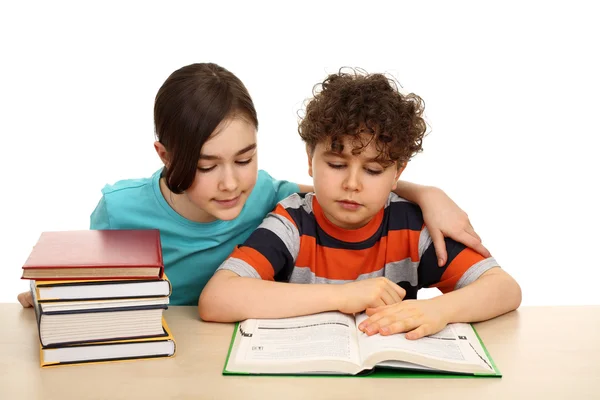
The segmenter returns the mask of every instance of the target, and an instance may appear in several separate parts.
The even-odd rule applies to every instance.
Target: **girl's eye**
[[[197,167],[198,171],[202,173],[206,173],[211,171],[217,166],[213,166],[211,167]]]
[[[327,163],[329,167],[333,168],[334,169],[341,169],[345,167],[345,165],[343,164],[337,164],[331,163]]]
[[[371,175],[378,175],[384,172],[381,170],[366,169],[367,173]]]
[[[253,158],[249,158],[251,159],[243,160],[236,161],[236,164],[242,165],[246,165],[250,163],[251,161],[252,163]]]

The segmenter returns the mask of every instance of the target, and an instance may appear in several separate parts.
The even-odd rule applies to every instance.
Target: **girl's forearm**
[[[433,187],[421,185],[405,181],[398,180],[397,187],[394,191],[394,193],[403,198],[411,202],[419,204],[424,192],[435,189]],[[440,188],[436,190],[441,190]]]

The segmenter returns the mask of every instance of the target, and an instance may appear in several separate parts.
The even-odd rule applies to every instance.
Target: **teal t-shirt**
[[[170,304],[177,305],[196,305],[201,291],[215,271],[230,254],[236,245],[243,243],[262,221],[266,214],[274,209],[279,201],[300,190],[297,184],[273,179],[267,172],[260,170],[255,187],[248,198],[240,214],[236,219],[229,221],[218,220],[210,223],[200,223],[188,220],[173,210],[163,197],[159,185],[161,169],[148,178],[124,180],[111,185],[106,185],[102,190],[103,195],[90,218],[90,229],[159,229],[161,238],[165,271],[173,287]]]

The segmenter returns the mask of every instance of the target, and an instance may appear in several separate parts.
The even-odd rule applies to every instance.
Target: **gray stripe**
[[[421,231],[420,238],[419,236],[418,253],[419,259],[422,259],[422,257],[424,253],[431,244],[432,243],[432,239],[430,235],[427,227],[425,226]]]
[[[393,282],[397,283],[400,282],[405,281],[409,282],[411,286],[416,287],[418,283],[418,270],[419,262],[413,262],[410,257],[400,261],[391,262],[385,265],[384,270],[384,276]]]
[[[304,199],[297,194],[293,194],[283,200],[279,202],[284,208],[288,208],[299,209],[301,206],[308,214],[312,213],[312,198],[314,197],[314,193],[307,193],[304,198]]]
[[[292,208],[296,209],[302,206],[303,199],[296,193],[295,193],[280,201],[279,204],[280,204],[285,208]]]
[[[388,207],[392,202],[411,202],[399,196],[392,192],[388,197],[388,200],[387,200],[385,205],[384,208]]]
[[[456,290],[466,286],[470,284],[476,280],[484,273],[490,269],[495,267],[499,267],[499,265],[493,257],[490,257],[479,262],[471,266],[462,276],[457,283],[454,290]]]
[[[359,275],[356,280],[343,280],[329,279],[316,276],[309,267],[300,267],[296,266],[293,271],[289,281],[291,283],[301,283],[305,284],[309,283],[326,284],[341,284],[384,276],[393,282],[409,281],[412,286],[416,286],[418,282],[418,262],[412,262],[410,258],[405,259],[405,260],[389,263],[379,270]]]
[[[367,274],[363,274],[359,276],[356,280],[341,280],[329,279],[318,277],[313,273],[309,267],[300,267],[296,266],[293,271],[289,281],[290,283],[317,284],[341,284],[353,282],[359,280],[367,279],[376,277],[383,276],[383,267],[381,270]]]
[[[293,223],[285,217],[274,213],[269,213],[267,216],[259,226],[259,228],[267,229],[271,231],[282,240],[293,259],[295,261],[298,255],[300,242],[299,231]]]
[[[229,258],[218,267],[216,271],[223,270],[227,270],[231,271],[235,273],[241,277],[247,277],[261,279],[260,275],[258,273],[251,265],[244,261],[240,259],[236,258]]]

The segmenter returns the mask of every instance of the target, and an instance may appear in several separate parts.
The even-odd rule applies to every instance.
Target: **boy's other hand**
[[[350,314],[364,311],[368,308],[376,308],[382,306],[394,304],[402,301],[406,294],[405,290],[395,283],[384,277],[379,277],[347,283],[342,285],[336,285],[341,292],[339,297],[340,303],[338,310],[344,313]]]
[[[406,332],[405,338],[412,340],[417,339],[434,334],[442,330],[448,323],[443,312],[433,299],[426,300],[408,300],[393,305],[367,309],[366,314],[370,317],[359,324],[359,329],[364,332],[369,336],[378,333],[382,335],[388,335]]]
[[[30,291],[26,292],[23,292],[18,295],[18,300],[20,304],[21,304],[23,308],[28,308],[33,306],[33,300],[32,295]]]
[[[448,237],[473,249],[486,258],[491,256],[490,252],[482,245],[481,239],[472,226],[467,215],[445,192],[438,188],[431,187],[427,195],[422,197],[420,203],[423,214],[424,222],[428,229],[433,242],[438,260],[438,266],[444,266],[447,260],[447,255],[444,237]]]

